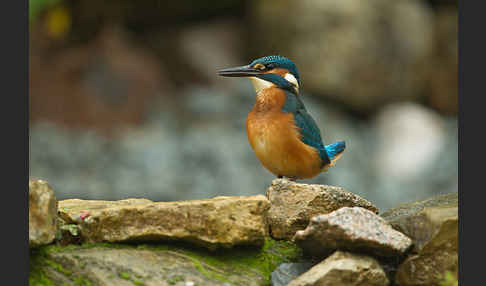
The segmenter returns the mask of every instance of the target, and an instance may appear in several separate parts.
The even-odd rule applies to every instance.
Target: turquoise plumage
[[[218,70],[219,75],[231,77],[249,77],[257,94],[256,103],[247,118],[246,126],[249,142],[263,166],[278,177],[286,177],[292,180],[310,178],[328,170],[339,159],[346,147],[344,140],[328,145],[324,145],[320,131],[315,121],[307,111],[299,94],[300,80],[297,68],[293,62],[287,58],[280,56],[269,56],[255,59],[248,65]]]

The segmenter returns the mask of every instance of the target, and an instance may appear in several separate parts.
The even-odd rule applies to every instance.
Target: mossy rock
[[[214,251],[178,244],[145,244],[141,245],[123,244],[94,243],[78,245],[59,246],[53,245],[35,249],[30,252],[30,262],[29,285],[150,285],[184,285],[190,281],[197,285],[249,285],[270,285],[270,274],[280,264],[284,262],[296,262],[301,260],[302,256],[301,250],[291,242],[266,239],[263,248],[247,247],[238,247],[230,250]]]

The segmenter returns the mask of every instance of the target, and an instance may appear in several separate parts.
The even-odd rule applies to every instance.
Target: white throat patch
[[[249,77],[250,80],[256,92],[257,93],[262,90],[268,88],[276,86],[276,85],[271,82],[255,77]],[[290,73],[287,73],[284,78],[288,81],[294,84],[296,92],[298,93],[299,91],[299,87],[297,79]]]
[[[262,90],[268,88],[275,86],[272,82],[266,81],[262,79],[255,77],[249,77],[250,80],[256,92],[257,93]]]

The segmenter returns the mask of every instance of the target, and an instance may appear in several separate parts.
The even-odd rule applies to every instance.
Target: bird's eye
[[[270,63],[266,65],[268,69],[271,69],[275,67],[275,64],[274,63]]]
[[[265,66],[262,64],[258,64],[254,65],[254,68],[257,69],[261,70],[265,70]]]

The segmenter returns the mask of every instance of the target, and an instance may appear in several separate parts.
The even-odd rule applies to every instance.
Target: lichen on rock
[[[29,247],[38,247],[38,246],[51,243],[55,238],[57,230],[57,202],[52,189],[46,181],[40,180],[29,180]]]
[[[379,257],[399,257],[404,254],[412,245],[412,240],[400,232],[393,229],[389,223],[379,216],[372,212],[363,208],[357,207],[343,207],[333,212],[313,217],[310,222],[308,227],[304,230],[299,231],[295,234],[294,239],[298,245],[305,249],[309,253],[315,256],[325,256],[334,250],[338,249],[370,254]]]
[[[268,200],[262,195],[244,197],[216,197],[211,199],[169,202],[153,202],[142,199],[131,199],[112,202],[108,201],[67,200],[58,202],[60,215],[67,223],[75,223],[79,225],[83,237],[89,242],[117,242],[172,241],[176,240],[189,242],[212,249],[223,247],[228,248],[237,245],[253,245],[262,246],[267,233],[266,216],[269,206]]]

